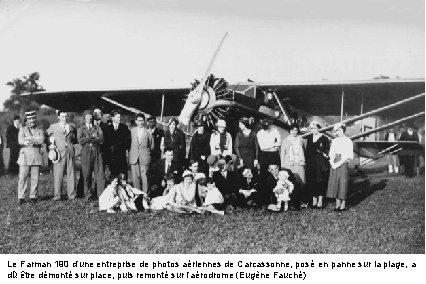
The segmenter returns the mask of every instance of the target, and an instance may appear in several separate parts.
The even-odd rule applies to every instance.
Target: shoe
[[[38,199],[36,198],[30,198],[30,203],[33,203],[34,204],[38,202]]]
[[[311,209],[317,209],[318,208],[317,205],[313,205],[309,206]]]
[[[107,209],[106,212],[109,213],[115,213],[117,212],[113,209]]]
[[[340,208],[336,208],[332,211],[337,212],[341,212],[341,209]]]
[[[25,199],[19,199],[18,201],[19,205],[21,205],[25,203]]]
[[[321,206],[316,206],[315,210],[316,209],[317,209],[321,210],[325,207]]]

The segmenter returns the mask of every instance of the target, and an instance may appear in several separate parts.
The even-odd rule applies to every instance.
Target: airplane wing
[[[166,116],[178,116],[185,102],[186,97],[190,90],[189,88],[174,88],[172,89],[145,89],[123,90],[86,91],[73,91],[41,92],[30,94],[26,94],[30,99],[57,109],[61,109],[68,111],[80,112],[86,109],[96,106],[103,106],[105,111],[110,111],[117,108],[118,104],[136,109],[149,114],[158,116],[161,114],[163,97],[164,94],[164,105],[163,114]]]
[[[407,141],[398,141],[394,142],[384,141],[354,141],[354,152],[358,154],[359,156],[369,158],[374,158],[384,156],[388,154],[392,154],[405,155],[410,154],[421,155],[425,156],[425,150],[423,145],[417,142]]]
[[[305,111],[313,115],[340,115],[341,109],[342,93],[344,93],[344,106],[343,110],[345,115],[360,115],[362,102],[364,112],[378,108],[425,92],[425,79],[374,79],[372,80],[346,81],[336,81],[304,82],[297,83],[291,82],[275,83],[247,82],[230,85],[227,89],[246,94],[251,97],[261,97],[270,92],[275,92],[284,103]],[[400,106],[396,109],[383,113],[384,115],[397,116],[403,116],[409,113],[424,111],[424,97],[421,102],[416,101]]]

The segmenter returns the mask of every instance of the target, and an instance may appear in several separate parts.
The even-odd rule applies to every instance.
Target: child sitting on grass
[[[280,211],[282,206],[282,202],[284,202],[284,211],[288,211],[288,203],[290,200],[290,195],[294,189],[294,185],[288,180],[289,176],[288,172],[285,170],[281,170],[278,175],[278,179],[276,187],[273,190],[277,199],[277,207],[278,211]]]

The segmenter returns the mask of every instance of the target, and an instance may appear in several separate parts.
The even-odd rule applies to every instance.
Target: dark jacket
[[[236,194],[237,194],[239,189],[238,186],[241,184],[240,177],[237,173],[231,171],[227,171],[226,180],[222,175],[221,171],[215,171],[212,176],[213,180],[214,181],[216,186],[223,195]]]

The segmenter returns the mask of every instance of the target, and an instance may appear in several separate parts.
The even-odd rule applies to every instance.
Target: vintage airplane
[[[283,136],[288,135],[288,128],[291,123],[298,123],[302,127],[314,119],[324,126],[320,131],[331,137],[334,136],[328,132],[334,127],[323,118],[327,116],[340,116],[343,123],[350,124],[371,116],[384,116],[395,121],[367,131],[361,129],[361,133],[352,136],[353,141],[358,139],[414,119],[424,120],[425,108],[425,79],[385,79],[381,78],[369,80],[304,82],[299,83],[289,82],[265,83],[251,81],[229,84],[224,79],[213,76],[209,71],[226,37],[226,33],[216,51],[203,78],[192,83],[189,88],[88,91],[71,91],[43,92],[28,94],[29,98],[54,108],[78,112],[94,106],[103,106],[105,111],[120,108],[133,113],[143,113],[157,116],[159,123],[164,125],[163,116],[179,116],[180,125],[187,128],[194,119],[204,119],[209,128],[213,128],[216,120],[221,119],[227,120],[231,134],[238,132],[238,118],[242,116],[257,118],[271,117]],[[417,142],[409,142],[355,141],[355,153],[373,160],[386,154],[407,151],[416,151],[424,155],[424,147]]]

